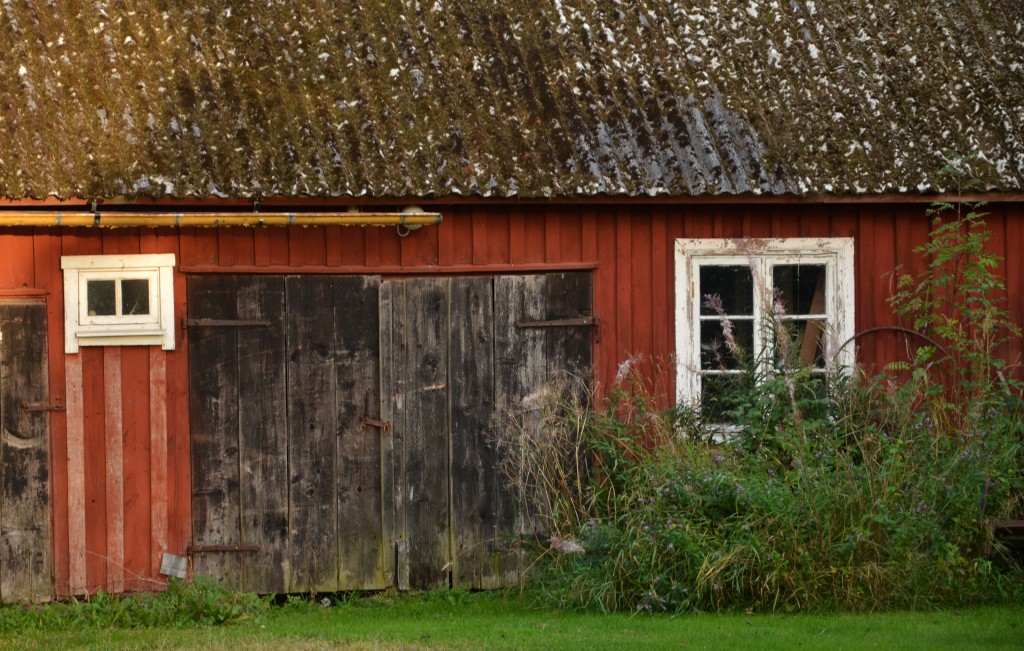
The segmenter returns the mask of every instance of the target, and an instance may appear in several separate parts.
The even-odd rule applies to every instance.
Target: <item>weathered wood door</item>
[[[380,281],[379,277],[283,276],[193,276],[188,283],[193,479],[193,554],[195,570],[259,592],[433,587],[442,583],[481,588],[502,585],[516,569],[503,551],[503,540],[516,528],[511,501],[501,488],[492,431],[498,407],[505,400],[518,400],[558,372],[590,368],[592,347],[590,274],[572,273],[525,276],[430,278]]]
[[[195,276],[188,281],[190,391],[193,503],[193,556],[196,573],[216,576],[242,588],[263,593],[319,590],[378,589],[384,587],[380,476],[382,430],[361,424],[361,419],[379,420],[378,277],[287,276]]]
[[[0,602],[49,600],[53,595],[48,465],[49,431],[46,306],[42,303],[0,303]]]
[[[391,448],[395,522],[389,536],[397,548],[395,575],[400,587],[428,588],[443,584],[481,589],[509,584],[519,570],[508,544],[511,536],[524,531],[521,518],[518,522],[514,501],[503,487],[493,433],[503,405],[514,404],[564,373],[591,375],[593,334],[591,274],[579,272],[521,276],[426,278],[384,282],[381,295],[383,413],[392,426]]]

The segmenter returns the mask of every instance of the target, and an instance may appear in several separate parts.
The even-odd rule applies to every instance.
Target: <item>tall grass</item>
[[[738,428],[734,443],[715,445],[698,406],[657,407],[659,400],[641,374],[629,369],[600,401],[554,386],[539,400],[523,407],[502,436],[506,473],[554,542],[541,556],[536,580],[545,598],[569,608],[642,611],[878,609],[958,604],[1021,596],[1021,569],[1008,554],[986,555],[991,539],[988,520],[1024,514],[1024,414],[1019,387],[996,351],[1014,329],[1000,303],[1001,284],[984,252],[980,217],[974,213],[937,224],[932,240],[921,252],[929,262],[923,275],[901,281],[894,302],[897,315],[921,329],[931,343],[916,350],[912,360],[876,377],[837,372],[824,383],[797,367],[758,381],[731,411]],[[970,269],[970,273],[948,273],[951,264]]]

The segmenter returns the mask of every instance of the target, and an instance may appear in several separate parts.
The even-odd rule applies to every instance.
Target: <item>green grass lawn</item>
[[[131,649],[203,648],[208,651],[237,648],[306,650],[311,649],[580,649],[587,651],[634,649],[850,649],[1024,649],[1024,606],[997,606],[950,611],[870,614],[788,615],[691,615],[676,617],[563,613],[531,608],[514,595],[432,593],[417,598],[363,598],[325,607],[309,604],[276,607],[256,619],[235,624],[203,628],[106,629],[98,628],[56,632],[38,631],[6,635],[0,642],[2,648],[61,650],[69,648]]]

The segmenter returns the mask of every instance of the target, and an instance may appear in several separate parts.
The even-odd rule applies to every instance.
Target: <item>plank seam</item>
[[[109,592],[119,593],[124,591],[124,465],[121,360],[121,348],[117,346],[104,347],[105,421],[105,437],[106,525],[107,533],[106,537],[107,553],[104,562],[106,566],[106,585]]]

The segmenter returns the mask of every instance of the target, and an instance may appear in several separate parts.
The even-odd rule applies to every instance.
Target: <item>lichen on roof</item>
[[[929,192],[950,189],[941,172],[952,152],[978,153],[971,172],[989,190],[1020,191],[1024,174],[1024,6],[1019,0],[746,0],[724,3],[717,0],[396,0],[389,2],[266,0],[233,3],[205,0],[1,0],[0,16],[0,194],[8,197],[73,196],[349,196],[404,197],[461,195],[527,197]]]

